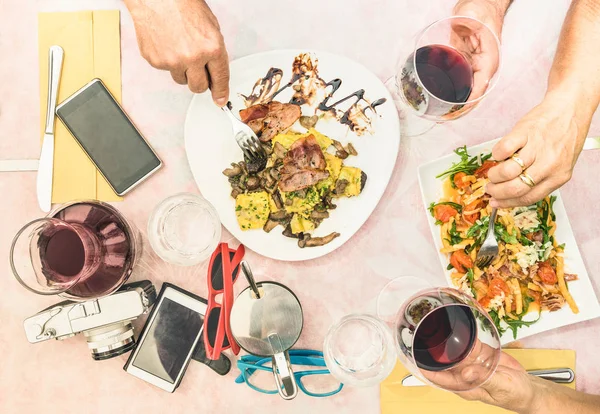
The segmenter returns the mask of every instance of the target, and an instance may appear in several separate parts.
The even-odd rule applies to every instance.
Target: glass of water
[[[373,316],[366,314],[352,314],[344,317],[330,328],[326,336],[324,344],[324,358],[327,366],[333,376],[344,384],[360,387],[366,387],[378,384],[390,374],[395,366],[397,357],[392,333],[383,321]]]
[[[207,259],[215,249],[221,237],[221,225],[215,208],[205,199],[199,195],[190,193],[180,193],[164,200],[156,207],[150,217],[148,224],[148,237],[153,250],[164,260],[170,263],[183,266],[190,266],[195,265]]]

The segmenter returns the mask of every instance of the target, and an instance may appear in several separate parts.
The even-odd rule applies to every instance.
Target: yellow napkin
[[[116,99],[121,102],[121,70],[119,10],[104,10],[61,13],[40,13],[38,17],[41,129],[43,137],[47,103],[48,67],[48,51],[51,45],[60,45],[64,50],[64,61],[58,97],[59,104],[95,77],[101,78]],[[96,199],[104,201],[115,201],[122,200],[114,192],[75,140],[61,122],[57,119],[55,131],[54,169],[52,201],[56,204],[78,199]]]
[[[472,413],[483,414],[500,414],[510,412],[503,409],[478,402],[466,401],[452,393],[426,386],[418,387],[403,387],[400,381],[410,373],[399,362],[390,376],[380,386],[381,414],[415,413],[426,414],[468,414]],[[570,368],[575,370],[575,351],[563,350],[543,350],[508,349],[503,350],[515,358],[528,370],[533,370],[559,368]],[[574,382],[565,385],[575,389]]]

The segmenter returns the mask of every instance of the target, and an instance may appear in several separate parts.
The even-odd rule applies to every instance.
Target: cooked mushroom
[[[298,245],[301,249],[302,248],[306,247],[306,242],[311,238],[310,234],[303,234],[300,238],[299,236]]]
[[[247,175],[248,173],[248,171],[246,163],[243,161],[242,161],[238,163],[238,165],[241,169],[243,173]]]
[[[335,156],[339,158],[344,159],[348,158],[349,155],[347,151],[343,149],[336,151],[336,152]]]
[[[286,198],[285,203],[286,206],[290,206],[293,205],[293,200],[290,198]]]
[[[260,180],[259,178],[255,176],[250,176],[252,177],[248,177],[246,184],[246,188],[249,190],[255,190],[259,188],[260,186]]]
[[[282,233],[284,236],[292,238],[300,239],[303,237],[303,233],[295,234],[292,232],[291,228],[292,227],[288,224],[285,229]]]
[[[334,191],[333,191],[335,195],[339,196],[343,195],[346,188],[349,183],[349,181],[344,179],[338,179],[336,183]]]
[[[279,222],[269,219],[265,224],[263,227],[263,230],[268,233],[280,224]]]
[[[246,158],[245,157],[246,163],[246,165],[248,173],[256,173],[263,170],[265,167],[267,162],[267,158],[265,157],[257,157],[250,160]]]
[[[285,221],[288,217],[288,213],[284,210],[279,210],[279,211],[272,213],[269,215],[269,219],[272,220],[280,222],[281,221]]]
[[[248,177],[246,174],[242,174],[239,179],[238,186],[243,190],[247,189],[246,188],[246,184]]]
[[[284,158],[286,153],[286,149],[283,146],[283,145],[278,142],[277,142],[274,144],[273,151],[277,159],[282,159]]]
[[[232,167],[230,168],[225,169],[223,172],[224,175],[230,178],[240,175],[242,171],[241,167],[237,164],[235,163],[231,163]]]
[[[264,150],[267,155],[271,155],[273,152],[273,148],[271,144],[269,143],[265,143],[261,142],[261,146],[262,146]]]
[[[352,144],[353,143],[348,143],[346,150],[350,155],[357,156],[358,154],[356,150]]]
[[[236,199],[238,195],[243,194],[244,192],[242,189],[236,186],[232,188],[231,195],[232,198]]]
[[[326,196],[324,202],[325,200],[325,204],[328,210],[334,209],[337,207],[336,205],[332,203],[332,199],[330,196]]]
[[[329,213],[326,211],[322,211],[313,210],[310,215],[311,218],[313,219],[320,220],[325,219],[329,217]]]
[[[340,142],[336,140],[332,140],[333,145],[336,150],[339,151],[345,151],[344,147],[343,146]]]
[[[278,170],[275,168],[271,168],[269,172],[269,173],[275,180],[279,180],[280,179],[280,175]]]
[[[314,127],[318,121],[318,116],[314,115],[312,116],[301,116],[299,120],[301,125],[306,129],[310,129]]]
[[[306,189],[300,189],[295,192],[297,197],[301,199],[305,199],[307,194],[307,193]]]
[[[299,247],[303,248],[306,247],[313,247],[322,246],[327,244],[336,238],[340,236],[340,233],[335,232],[323,237],[315,237],[313,238],[307,235],[298,242]]]
[[[361,171],[361,184],[360,191],[362,192],[364,188],[367,181],[367,174],[363,171]]]
[[[277,191],[271,195],[272,198],[275,204],[278,209],[283,209],[284,207],[283,202],[280,195],[279,191]]]

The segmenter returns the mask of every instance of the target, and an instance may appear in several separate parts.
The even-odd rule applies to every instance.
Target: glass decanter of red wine
[[[137,229],[130,223],[113,207],[107,204],[95,201],[68,203],[51,212],[48,217],[35,220],[25,225],[16,235],[11,246],[10,259],[11,267],[16,278],[24,287],[36,293],[46,295],[59,294],[72,300],[87,300],[108,295],[114,292],[128,279],[141,252],[140,238]]]
[[[429,130],[437,123],[453,120],[464,115],[475,107],[490,92],[497,81],[500,62],[500,41],[494,32],[487,26],[475,18],[462,16],[452,16],[435,22],[424,29],[418,36],[413,48],[408,57],[400,61],[397,75],[387,82],[400,109],[404,136],[417,136]]]
[[[466,391],[476,388],[486,382],[496,370],[501,351],[499,334],[494,324],[487,314],[474,298],[458,290],[449,288],[427,288],[404,300],[396,317],[394,331],[394,336],[399,358],[406,368],[423,381],[431,385],[451,391]]]

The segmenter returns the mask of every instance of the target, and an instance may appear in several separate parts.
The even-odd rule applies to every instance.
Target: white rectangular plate
[[[571,293],[579,308],[579,314],[574,314],[567,305],[559,311],[553,312],[543,312],[539,321],[529,327],[523,327],[518,330],[517,340],[542,332],[594,318],[600,316],[600,307],[572,231],[559,191],[555,191],[557,199],[554,205],[557,227],[555,235],[559,244],[565,243],[565,269],[567,273],[573,273],[578,275],[579,279],[568,284]],[[443,195],[442,180],[434,177],[451,167],[452,163],[460,161],[460,157],[453,153],[420,166],[418,173],[419,181],[425,210],[433,237],[435,247],[438,252],[442,248],[439,227],[435,225],[435,221],[427,209],[432,202],[437,202]],[[489,153],[497,140],[493,140],[476,146],[471,147],[467,150],[471,156],[481,153]],[[446,270],[449,262],[446,254],[438,253],[440,260],[448,285],[454,287],[450,277],[451,271]],[[508,330],[501,339],[503,345],[514,340],[512,331]]]

